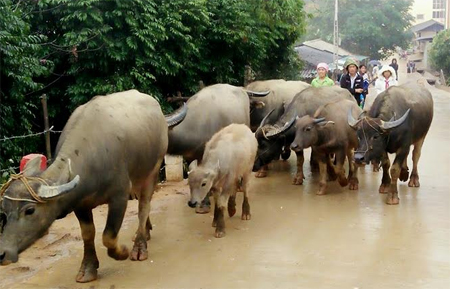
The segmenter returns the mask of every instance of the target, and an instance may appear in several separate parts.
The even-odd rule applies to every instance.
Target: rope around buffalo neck
[[[37,203],[46,203],[46,201],[39,196],[34,190],[31,186],[28,181],[30,180],[34,181],[38,181],[48,186],[48,184],[44,179],[37,177],[28,177],[23,175],[23,173],[21,173],[17,174],[11,175],[10,179],[1,187],[0,192],[0,198],[3,198],[15,201],[23,201]],[[28,199],[9,197],[11,196],[4,196],[5,193],[7,189],[13,180],[20,180],[24,185],[31,196],[34,200]]]

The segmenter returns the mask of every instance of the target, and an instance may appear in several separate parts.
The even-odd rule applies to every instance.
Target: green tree
[[[414,18],[409,12],[412,2],[408,0],[380,0],[376,1],[366,0],[353,1],[347,0],[339,0],[339,30],[341,41],[341,47],[355,53],[369,56],[374,59],[382,59],[387,57],[394,51],[396,46],[405,48],[409,46],[412,34],[409,29]],[[321,38],[326,41],[332,42],[333,38],[334,6],[334,0],[320,0],[309,4],[310,12],[313,16],[308,23],[308,39]]]
[[[447,29],[440,32],[434,37],[432,45],[430,51],[430,56],[433,66],[438,69],[442,69],[444,73],[448,78],[446,83],[450,84],[450,53],[449,55],[450,47],[450,30]]]
[[[4,170],[11,166],[16,165],[23,154],[35,151],[42,140],[37,137],[20,139],[4,139],[13,136],[28,134],[32,132],[33,124],[37,110],[36,105],[40,103],[37,93],[44,85],[35,79],[40,76],[48,76],[48,71],[47,67],[51,65],[50,61],[44,65],[40,63],[40,56],[42,52],[42,42],[46,40],[42,35],[31,32],[31,27],[29,23],[30,13],[29,7],[18,1],[0,0],[0,117],[0,169]],[[39,129],[44,129],[38,125]]]

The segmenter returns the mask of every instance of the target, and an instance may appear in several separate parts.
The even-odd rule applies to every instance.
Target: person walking
[[[398,85],[398,83],[395,76],[395,71],[393,67],[384,65],[380,70],[379,75],[379,76],[375,83],[375,87],[377,92],[377,95],[384,91],[388,89],[389,87]]]
[[[319,63],[317,66],[317,74],[318,76],[314,79],[313,80],[311,84],[312,87],[316,87],[333,86],[334,84],[333,80],[329,78],[327,74],[329,69],[328,65],[325,63]]]
[[[363,91],[360,95],[360,107],[363,108],[365,103],[366,97],[368,93],[368,89],[370,84],[370,79],[368,74],[366,65],[362,64],[359,66],[359,70],[358,73],[363,79]]]
[[[340,86],[348,90],[352,94],[359,105],[361,104],[361,95],[364,91],[363,85],[364,79],[357,73],[358,69],[358,65],[354,59],[349,58],[344,62],[344,67],[348,74],[343,75],[340,82]]]
[[[390,65],[394,70],[395,72],[395,78],[398,82],[398,66],[397,59],[395,58],[393,58]]]

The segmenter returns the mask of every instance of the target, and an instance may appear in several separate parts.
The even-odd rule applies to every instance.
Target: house
[[[411,30],[414,34],[413,46],[415,54],[410,57],[412,61],[418,62],[418,68],[425,69],[429,69],[428,52],[434,37],[441,31],[445,29],[444,24],[438,21],[432,19],[411,27]]]
[[[450,29],[450,0],[414,0],[411,7],[410,13],[415,18],[413,24],[417,24],[422,23],[429,20],[435,20],[445,25],[446,29]]]

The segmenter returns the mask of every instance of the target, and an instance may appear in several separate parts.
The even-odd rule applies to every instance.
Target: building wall
[[[413,24],[414,25],[433,19],[447,25],[449,24],[449,11],[448,7],[450,7],[450,0],[444,0],[446,3],[445,7],[446,12],[444,12],[444,18],[433,18],[433,11],[435,11],[433,8],[433,0],[410,0],[414,2],[413,3],[410,13],[415,17]]]

